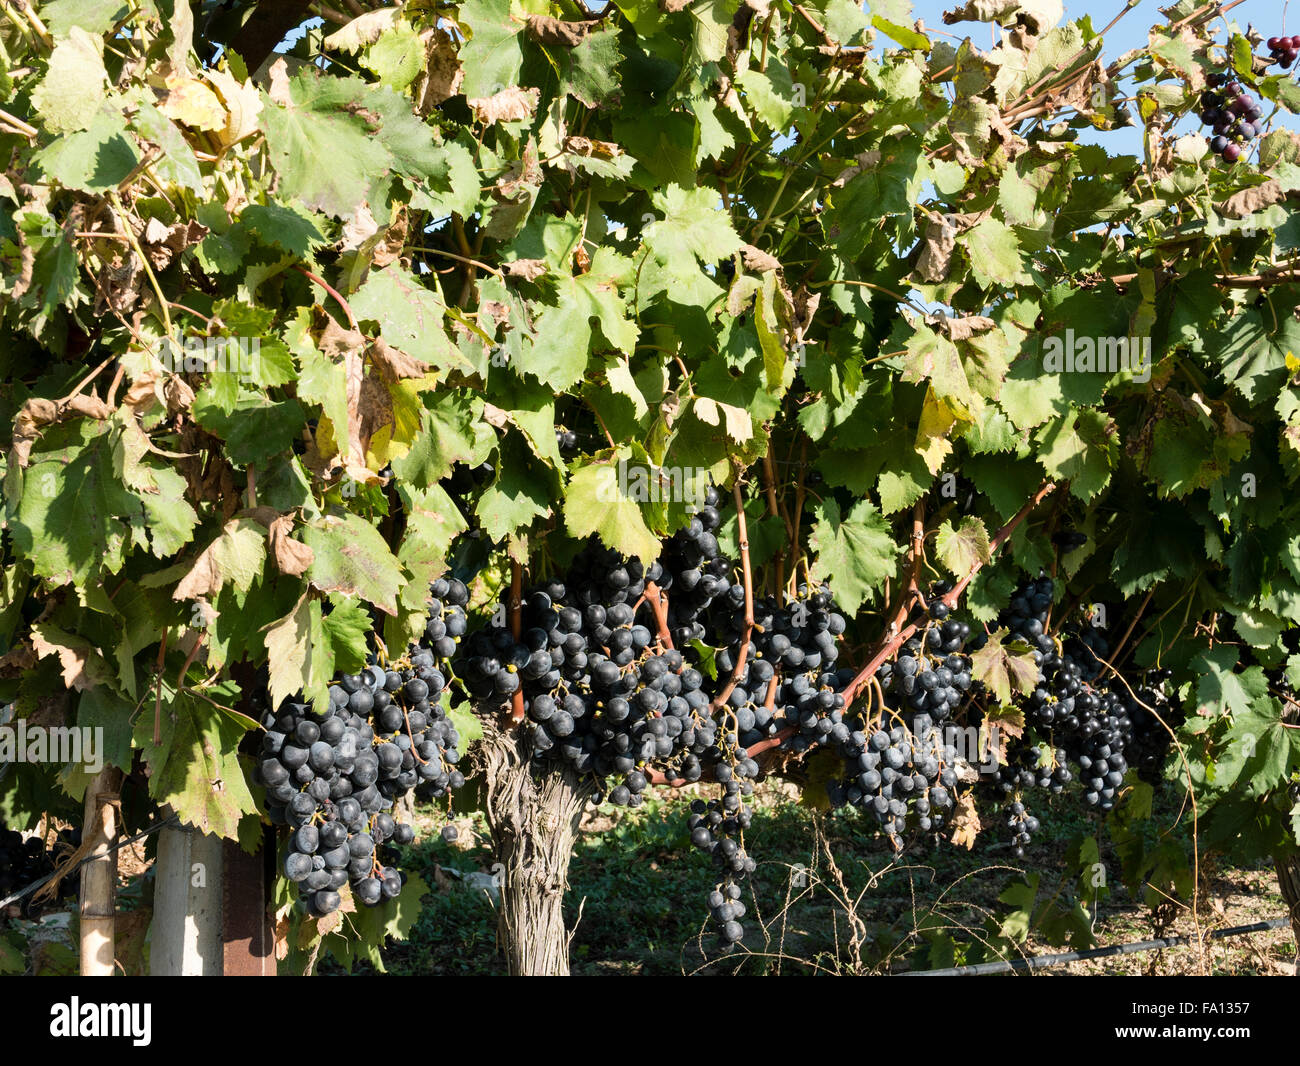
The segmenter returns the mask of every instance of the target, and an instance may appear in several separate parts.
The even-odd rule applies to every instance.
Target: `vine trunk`
[[[568,975],[569,932],[564,925],[563,907],[569,867],[581,815],[595,787],[566,768],[550,765],[540,774],[533,773],[530,741],[525,730],[487,725],[482,745],[487,795],[487,814],[501,886],[499,937],[511,975]]]

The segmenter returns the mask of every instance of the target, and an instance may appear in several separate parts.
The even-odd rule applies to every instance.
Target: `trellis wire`
[[[66,877],[86,863],[95,859],[103,859],[104,853],[98,853],[87,856],[65,871],[56,871],[30,884],[0,901],[0,910],[24,898],[58,876]],[[174,814],[152,825],[140,833],[116,844],[108,849],[108,854],[114,853],[147,837],[152,834],[172,825],[179,824],[179,817]]]
[[[1072,962],[1188,945],[1192,942],[1191,938],[1178,936],[1129,943],[1101,948],[1055,954],[922,971],[902,971],[896,976],[950,976],[987,975],[1020,970],[1033,970],[1044,969]],[[1252,933],[1287,928],[1291,919],[1279,918],[1254,924],[1211,931],[1206,939],[1219,939]]]

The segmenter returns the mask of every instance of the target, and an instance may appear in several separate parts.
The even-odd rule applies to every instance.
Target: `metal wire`
[[[902,971],[896,976],[955,976],[996,974],[1019,970],[1033,970],[1044,969],[1072,962],[1188,945],[1193,941],[1187,937],[1170,937],[1086,950],[923,971]],[[1211,931],[1206,939],[1220,939],[1257,932],[1286,928],[1290,925],[1290,918],[1280,918],[1254,924]]]
[[[86,863],[104,857],[105,852],[98,852],[84,858],[69,869],[52,873],[28,885],[19,891],[0,901],[0,910],[24,898],[58,876],[66,877]],[[107,849],[107,854],[112,854],[162,829],[179,823],[178,815],[172,814],[167,818],[151,826],[135,836],[120,842]]]

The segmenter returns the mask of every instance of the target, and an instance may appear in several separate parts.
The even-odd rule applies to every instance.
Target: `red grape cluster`
[[[1261,131],[1260,121],[1263,113],[1259,103],[1246,93],[1241,83],[1222,74],[1210,74],[1206,80],[1210,88],[1201,95],[1201,121],[1213,128],[1214,135],[1210,142],[1211,150],[1233,164],[1242,156],[1246,143],[1255,138]]]
[[[1266,43],[1273,61],[1285,69],[1291,67],[1300,55],[1300,34],[1289,37],[1273,37],[1268,39]]]

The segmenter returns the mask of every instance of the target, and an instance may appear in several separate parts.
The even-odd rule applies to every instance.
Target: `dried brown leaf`
[[[421,114],[427,116],[435,107],[458,94],[464,75],[455,44],[448,33],[441,29],[425,30],[426,60],[425,69],[417,86],[414,96]]]
[[[775,257],[750,244],[741,244],[742,262],[746,270],[759,273],[781,269],[780,261]]]
[[[943,281],[948,275],[952,258],[956,245],[957,231],[946,218],[933,218],[928,221],[922,244],[922,249],[915,271],[916,276],[920,281],[934,283]]]
[[[381,378],[388,382],[394,382],[398,380],[424,377],[430,369],[429,364],[413,357],[397,348],[390,345],[381,338],[376,338],[371,343],[368,353],[371,364],[378,372]]]
[[[572,21],[546,16],[534,16],[529,17],[527,21],[527,32],[542,44],[558,47],[575,47],[583,41],[588,34],[602,25],[603,19],[576,20]]]
[[[477,120],[485,125],[492,125],[498,122],[520,121],[531,117],[535,111],[541,92],[535,87],[524,89],[518,86],[511,86],[489,97],[470,99],[468,102]]]
[[[1225,217],[1237,219],[1245,218],[1272,205],[1282,202],[1286,197],[1286,193],[1278,181],[1271,179],[1263,184],[1240,191],[1219,204],[1217,208],[1219,214]]]
[[[953,828],[951,840],[954,845],[963,846],[969,850],[973,848],[977,837],[982,827],[973,792],[967,791],[958,798],[950,821]]]
[[[293,525],[293,515],[283,515],[275,518],[269,525],[268,540],[271,553],[281,573],[291,576],[298,576],[304,573],[314,560],[314,550],[309,546],[290,537]]]
[[[520,277],[532,282],[547,272],[548,267],[544,259],[519,259],[501,265],[503,271],[507,276]]]
[[[95,687],[98,681],[89,675],[87,669],[91,661],[91,651],[88,644],[85,648],[74,647],[47,636],[43,626],[32,626],[31,647],[40,659],[52,654],[58,658],[62,678],[66,687],[82,691]]]

